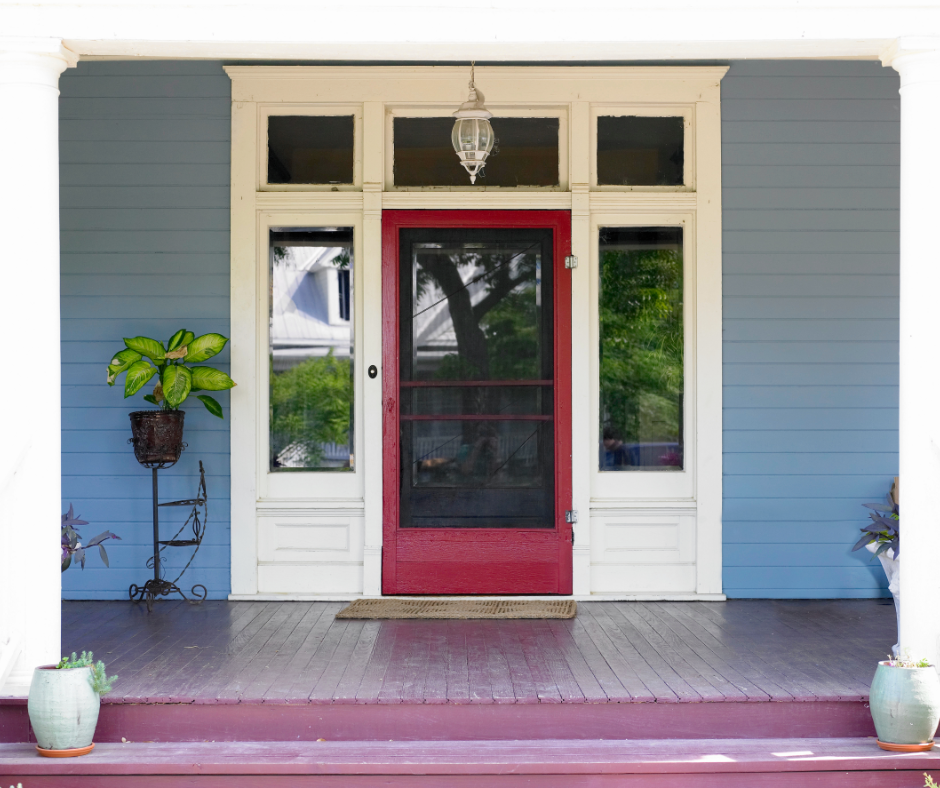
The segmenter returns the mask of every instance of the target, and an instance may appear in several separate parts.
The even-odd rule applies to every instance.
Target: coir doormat
[[[573,619],[577,612],[577,603],[572,600],[491,600],[391,599],[357,599],[337,614],[336,619]]]

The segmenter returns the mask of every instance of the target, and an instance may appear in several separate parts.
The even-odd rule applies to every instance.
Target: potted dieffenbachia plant
[[[74,653],[69,657],[63,657],[58,664],[37,667],[34,671],[28,698],[28,711],[32,731],[36,738],[38,754],[50,757],[68,757],[86,754],[94,748],[93,739],[100,709],[100,696],[110,691],[117,676],[106,676],[104,662],[95,662],[92,652],[82,652],[80,657]]]
[[[215,332],[196,337],[192,331],[180,329],[164,344],[154,339],[141,336],[124,339],[126,347],[113,356],[107,371],[107,382],[112,387],[120,374],[125,373],[125,398],[133,396],[156,377],[153,391],[143,399],[158,406],[159,410],[130,413],[135,454],[140,463],[150,467],[165,467],[178,461],[182,449],[183,421],[185,414],[180,408],[190,395],[200,391],[219,391],[229,389],[236,385],[225,372],[199,363],[219,354],[229,339]],[[222,406],[211,395],[199,394],[195,396],[216,417],[223,418]]]

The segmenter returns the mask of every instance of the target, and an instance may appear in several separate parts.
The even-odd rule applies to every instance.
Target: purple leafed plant
[[[120,541],[120,537],[108,531],[103,532],[95,537],[85,544],[81,543],[81,536],[75,526],[88,525],[88,522],[80,519],[74,515],[73,507],[71,503],[68,512],[62,515],[61,534],[61,572],[65,571],[70,567],[73,557],[78,561],[83,569],[86,561],[85,550],[97,546],[102,560],[107,568],[109,564],[107,554],[102,543],[108,539],[116,539]]]
[[[899,505],[888,496],[886,504],[870,503],[862,504],[873,511],[869,514],[873,522],[861,530],[863,535],[853,548],[854,552],[868,544],[875,543],[879,545],[874,556],[878,556],[893,548],[895,560],[899,555]]]

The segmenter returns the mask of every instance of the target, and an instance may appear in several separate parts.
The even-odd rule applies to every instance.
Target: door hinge
[[[573,255],[565,256],[565,265],[566,269],[574,269],[578,267],[578,260],[577,256]]]
[[[578,512],[575,510],[567,510],[565,514],[565,519],[566,523],[573,524],[578,522]]]

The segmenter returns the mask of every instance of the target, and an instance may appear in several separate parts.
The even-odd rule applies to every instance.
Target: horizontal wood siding
[[[150,574],[144,565],[151,552],[151,473],[137,464],[129,443],[129,411],[149,407],[140,394],[125,402],[120,386],[105,386],[105,367],[125,336],[146,335],[166,340],[178,328],[229,335],[229,283],[230,82],[219,62],[86,62],[62,75],[60,99],[63,483],[63,508],[71,504],[90,524],[81,530],[86,539],[108,528],[123,538],[107,544],[111,567],[105,568],[96,554],[89,556],[84,572],[75,566],[63,575],[63,596],[68,599],[125,599],[130,583],[142,584]],[[195,494],[200,458],[208,471],[209,517],[205,542],[180,585],[205,584],[212,598],[225,598],[230,588],[229,465],[229,396],[219,395],[227,420],[211,417],[196,399],[186,403],[185,439],[189,446],[177,466],[160,472],[162,501],[188,498]],[[189,549],[167,549],[166,575],[172,580],[190,555]],[[162,510],[164,539],[172,535],[186,517],[181,510]],[[217,365],[228,372],[227,349]]]
[[[730,597],[866,597],[886,595],[884,573],[867,552],[850,552],[865,517],[861,502],[881,500],[897,470],[898,386],[899,102],[897,73],[876,63],[861,62],[735,62],[722,84],[724,363],[724,591]]]
[[[863,554],[849,552],[864,515],[860,502],[881,498],[897,468],[897,407],[899,106],[897,74],[871,62],[753,62],[734,62],[723,83],[724,375],[724,589],[733,597],[863,597],[885,595],[883,572]],[[229,205],[230,83],[218,62],[85,62],[61,77],[61,184],[63,417],[63,500],[91,521],[86,537],[108,527],[124,538],[109,548],[110,570],[93,555],[84,571],[72,569],[62,578],[65,598],[122,598],[129,583],[145,580],[151,521],[149,475],[133,461],[126,413],[143,405],[139,395],[129,403],[104,384],[104,366],[124,335],[168,336],[181,325],[198,332],[229,330]],[[211,504],[208,537],[186,580],[205,583],[217,599],[229,591],[229,431],[199,406],[187,408],[187,450],[178,466],[162,473],[164,499],[188,497],[194,491],[196,460],[206,462]]]

